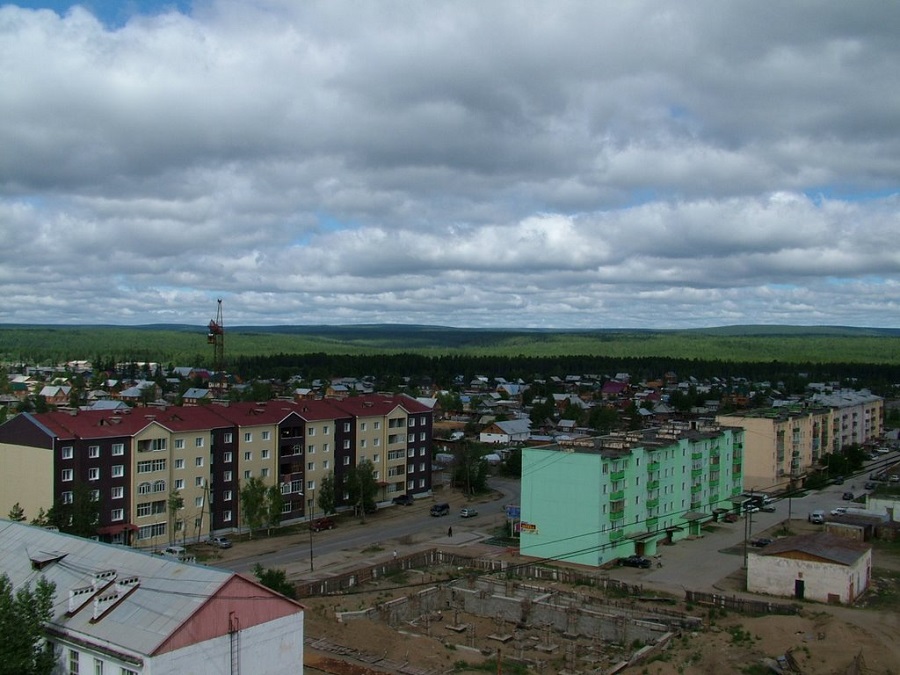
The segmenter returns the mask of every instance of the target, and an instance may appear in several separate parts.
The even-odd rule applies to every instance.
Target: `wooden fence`
[[[790,615],[799,613],[800,606],[787,604],[775,603],[725,595],[686,590],[685,595],[686,602],[701,605],[719,608],[742,613],[755,615],[776,614]]]

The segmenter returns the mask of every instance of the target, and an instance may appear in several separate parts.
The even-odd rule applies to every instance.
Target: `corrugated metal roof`
[[[846,538],[826,533],[816,533],[807,535],[802,535],[777,539],[760,551],[760,555],[770,556],[779,555],[790,552],[800,552],[844,565],[852,565],[872,547],[867,544],[853,541]]]
[[[9,576],[14,589],[43,577],[56,585],[53,623],[58,628],[89,641],[107,642],[139,655],[150,655],[232,577],[233,573],[199,565],[187,564],[165,557],[49,531],[38,527],[0,520],[0,568]],[[137,588],[109,610],[99,621],[93,622],[93,594],[84,594],[90,601],[69,617],[69,591],[92,586],[101,589],[110,580],[95,576],[111,570],[119,582],[134,576],[138,581]],[[35,569],[32,560],[42,560],[43,569]]]

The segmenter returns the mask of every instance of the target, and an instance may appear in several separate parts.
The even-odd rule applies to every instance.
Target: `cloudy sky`
[[[0,323],[207,323],[223,297],[226,325],[412,323],[467,327],[680,328],[752,323],[900,327],[900,3],[760,0],[667,2],[483,0],[230,0],[22,2],[0,8]]]

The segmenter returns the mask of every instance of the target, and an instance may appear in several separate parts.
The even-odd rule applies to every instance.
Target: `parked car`
[[[839,476],[834,479],[834,484],[837,485],[841,485],[845,482],[843,476]]]
[[[760,538],[757,538],[750,541],[751,546],[757,547],[761,548],[767,546],[773,542],[773,539],[764,537]]]
[[[808,517],[808,521],[815,524],[823,524],[825,521],[825,512],[822,510],[817,510],[810,513]]]
[[[869,481],[864,484],[864,489],[869,490],[875,489],[876,487],[876,483],[872,481]]]
[[[837,508],[831,510],[831,515],[842,515],[846,514],[847,510],[847,507],[835,507]]]
[[[231,548],[233,543],[226,537],[222,536],[217,536],[210,538],[209,543],[214,546],[224,549]]]
[[[466,518],[473,517],[478,515],[477,509],[471,507],[461,508],[460,515],[461,517]]]
[[[187,553],[186,549],[182,546],[173,545],[165,548],[161,551],[161,554],[168,557],[178,558],[182,558],[186,557]]]
[[[412,505],[415,501],[413,497],[407,494],[403,495],[397,496],[392,499],[392,503],[396,505]]]
[[[626,566],[647,569],[651,567],[651,561],[647,558],[637,555],[633,555],[625,558],[619,559],[618,564],[621,566]]]
[[[734,513],[727,513],[723,518],[724,522],[733,523],[738,522],[739,518],[738,514]]]
[[[842,495],[842,499],[846,501],[852,501],[855,497],[853,492],[844,492]]]
[[[764,512],[772,513],[776,512],[776,508],[774,504],[764,504],[760,509]]]
[[[324,517],[314,521],[311,526],[312,531],[317,532],[325,530],[329,530],[334,529],[335,525],[335,521],[329,517]]]

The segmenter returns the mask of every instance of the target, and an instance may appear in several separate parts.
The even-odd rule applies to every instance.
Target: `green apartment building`
[[[675,541],[699,533],[701,524],[740,507],[742,486],[743,430],[711,424],[699,426],[695,423],[693,427],[671,426],[612,435],[590,440],[590,445],[533,447],[522,450],[520,549],[521,555],[598,566],[629,555],[654,555],[660,542]]]

